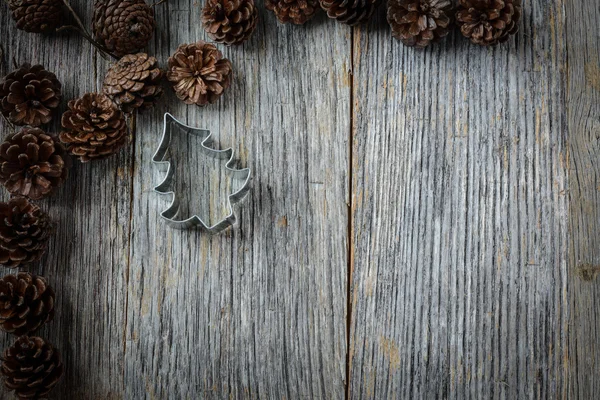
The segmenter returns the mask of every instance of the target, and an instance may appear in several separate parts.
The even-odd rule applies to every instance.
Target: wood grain
[[[131,151],[127,150],[109,160],[86,164],[75,163],[67,182],[52,198],[38,202],[40,207],[50,214],[56,224],[56,232],[50,243],[48,254],[39,264],[26,269],[32,272],[45,276],[56,291],[56,318],[40,331],[39,335],[48,339],[61,351],[65,365],[65,377],[53,392],[53,399],[122,399],[123,388],[125,308],[127,285],[126,269],[128,258],[131,180]],[[63,101],[61,112],[66,108],[66,100],[80,96],[86,92],[98,90],[102,64],[86,42],[76,35],[67,33],[50,36],[27,34],[16,30],[4,3],[0,5],[0,32],[4,52],[1,74],[13,69],[12,58],[20,64],[25,62],[40,63],[55,73],[63,85]],[[92,12],[86,2],[72,3],[84,20],[88,23]],[[2,349],[14,341],[6,334],[0,333]],[[56,132],[59,128],[59,116],[47,131]],[[0,120],[3,136],[10,130],[4,120]],[[13,398],[2,388],[0,398]],[[1,275],[15,272],[2,267]],[[2,189],[2,198],[8,198],[6,192]]]
[[[132,146],[111,160],[76,166],[63,190],[40,204],[58,223],[48,256],[29,270],[46,276],[57,292],[57,318],[40,332],[62,350],[67,374],[52,396],[58,399],[279,399],[540,398],[598,398],[600,354],[598,209],[598,135],[600,98],[599,11],[594,2],[528,0],[518,36],[505,45],[491,49],[474,46],[457,34],[424,51],[409,49],[391,38],[383,6],[370,24],[352,29],[329,20],[322,14],[303,27],[281,25],[259,0],[260,22],[253,39],[239,47],[220,47],[234,65],[234,84],[219,103],[203,108],[182,105],[169,90],[157,109],[139,116]],[[161,135],[163,114],[168,111],[186,123],[211,129],[220,148],[233,147],[241,167],[253,168],[253,190],[241,210],[239,227],[220,236],[170,230],[158,217],[171,200],[152,191],[165,172],[150,162]],[[4,3],[0,5],[0,76],[12,69],[12,59],[42,63],[63,81],[65,101],[98,88],[110,63],[98,57],[87,43],[75,34],[31,35],[16,30]],[[198,19],[203,1],[171,0],[156,8],[158,29],[148,50],[164,65],[178,44],[207,38]],[[71,1],[88,26],[92,4],[82,0]],[[192,143],[189,150],[190,166],[200,161]],[[0,334],[0,344],[7,347],[13,338]],[[194,176],[186,171],[181,179],[192,182]],[[11,129],[0,119],[3,135]]]
[[[354,116],[352,180],[353,257],[350,396],[357,399],[410,398],[486,399],[491,398],[558,398],[567,395],[566,369],[568,308],[567,299],[567,166],[565,143],[564,80],[565,76],[564,19],[561,3],[536,0],[527,2],[519,35],[507,44],[491,49],[474,46],[457,34],[424,51],[409,49],[390,39],[383,12],[370,25],[356,29],[354,37]]]
[[[204,108],[183,105],[170,93],[155,112],[139,118],[135,149],[134,184],[126,334],[125,399],[210,398],[343,398],[344,389],[346,342],[345,338],[348,138],[350,107],[347,73],[350,63],[349,29],[326,22],[323,16],[301,28],[277,25],[273,13],[267,13],[260,4],[260,24],[252,39],[241,47],[221,48],[233,64],[235,77],[231,88],[217,105]],[[187,124],[210,129],[221,148],[233,147],[242,167],[250,167],[254,172],[253,188],[241,211],[239,228],[214,238],[198,232],[172,231],[157,216],[171,201],[151,191],[161,180],[165,170],[150,164],[162,131],[162,116],[167,110]],[[201,3],[186,1],[170,1],[156,13],[160,22],[152,50],[164,62],[179,44],[207,38],[198,21]],[[190,164],[198,151],[189,149]],[[200,180],[204,177],[188,175],[190,179]]]
[[[600,225],[600,165],[600,148],[598,144],[600,133],[600,35],[597,29],[590,31],[585,27],[597,25],[600,18],[600,10],[597,4],[585,2],[566,2],[565,9],[567,22],[565,26],[568,52],[566,104],[569,177],[569,262],[568,279],[570,315],[568,364],[569,368],[570,398],[597,398],[600,393],[600,377],[598,373],[600,364],[600,281],[597,277],[600,270],[600,243],[598,236]]]

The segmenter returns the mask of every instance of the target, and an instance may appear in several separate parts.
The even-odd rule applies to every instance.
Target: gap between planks
[[[347,251],[347,276],[346,299],[347,310],[346,311],[346,357],[345,364],[346,369],[345,390],[345,400],[350,399],[351,359],[351,338],[352,308],[353,304],[352,299],[353,267],[354,267],[353,234],[353,154],[354,128],[354,57],[355,27],[350,27],[350,68],[348,72],[350,85],[350,110],[349,114],[350,122],[349,126],[348,159],[348,222],[347,242],[348,244]]]

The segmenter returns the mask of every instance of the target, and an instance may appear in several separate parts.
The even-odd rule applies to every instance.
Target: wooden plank
[[[83,165],[76,162],[65,186],[51,198],[39,202],[40,206],[49,213],[56,222],[56,232],[50,244],[48,255],[38,264],[27,269],[31,272],[45,276],[56,291],[56,319],[38,333],[48,339],[60,349],[65,363],[65,377],[52,394],[55,399],[111,399],[122,398],[123,384],[126,277],[128,254],[131,177],[131,155],[128,149],[112,159]],[[63,85],[64,102],[49,131],[58,132],[60,117],[69,99],[80,96],[86,92],[98,90],[106,61],[99,62],[90,45],[75,34],[37,35],[18,31],[9,16],[6,4],[0,4],[0,34],[4,51],[0,73],[4,74],[13,69],[10,61],[14,57],[19,62],[40,63],[55,73]],[[72,2],[86,23],[91,19],[91,11],[87,1]],[[8,346],[14,340],[5,334],[0,334],[2,348]],[[3,135],[8,133],[8,126],[1,118],[0,125]],[[2,275],[15,272],[1,267]],[[9,398],[3,388],[1,398]],[[3,188],[3,199],[9,198]]]
[[[569,155],[569,287],[570,316],[568,361],[569,368],[570,398],[597,398],[600,391],[600,379],[599,375],[600,357],[600,281],[597,277],[600,270],[600,243],[598,236],[600,225],[600,179],[598,136],[600,132],[600,35],[597,28],[600,17],[600,10],[597,3],[578,0],[565,3],[567,49],[568,53],[566,107],[568,130],[567,138]]]
[[[566,371],[568,306],[567,291],[567,166],[565,143],[564,81],[565,71],[563,2],[527,1],[519,37],[502,46],[488,49],[472,45],[458,34],[424,51],[409,49],[394,41],[385,27],[384,11],[367,27],[357,28],[354,38],[354,119],[352,179],[353,256],[350,396],[357,399],[410,398],[565,398],[567,393]],[[595,24],[580,28],[590,34]]]
[[[132,234],[127,307],[125,398],[341,398],[344,394],[346,340],[345,319],[349,117],[350,91],[347,74],[350,64],[349,28],[325,22],[323,16],[303,27],[281,26],[259,1],[260,24],[252,39],[241,47],[220,48],[233,63],[235,78],[231,87],[219,104],[203,108],[182,105],[171,92],[154,112],[139,117],[135,151]],[[223,235],[211,237],[201,233],[170,230],[157,215],[168,206],[170,200],[151,191],[162,180],[164,170],[150,163],[162,131],[162,114],[167,111],[189,124],[211,129],[221,147],[233,147],[242,165],[254,170],[253,189],[241,212],[240,227]],[[168,2],[157,9],[158,31],[151,50],[164,64],[178,44],[206,38],[199,21],[201,2],[181,0]],[[190,165],[199,162],[198,149],[189,149]]]

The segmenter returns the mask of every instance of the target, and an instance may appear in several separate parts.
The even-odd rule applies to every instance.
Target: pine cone
[[[46,398],[46,396],[59,381],[63,373],[63,367],[58,350],[40,337],[21,336],[17,338],[13,345],[5,350],[2,363],[0,367],[0,371],[5,378],[5,386],[11,391],[15,390],[15,395],[20,399],[37,399]]]
[[[205,29],[208,34],[214,41],[228,45],[237,45],[247,40],[251,35],[256,27],[258,16],[258,11],[253,0],[207,0],[203,10],[202,20]]]
[[[300,25],[305,23],[313,17],[320,8],[318,0],[265,0],[265,7],[269,10],[274,12],[278,20],[282,23],[286,23],[290,22],[294,24]]]
[[[8,4],[12,14],[12,18],[16,21],[18,29],[32,33],[48,33],[54,31],[61,21],[61,14],[62,0],[8,0]]]
[[[59,106],[61,98],[61,85],[55,74],[46,70],[40,65],[23,64],[20,68],[7,75],[0,84],[0,110],[4,116],[16,125],[23,125],[38,126],[50,122],[52,118],[52,112]]]
[[[114,65],[109,70],[104,80],[103,92],[111,98],[124,112],[131,113],[136,109],[143,110],[153,107],[157,100],[163,93],[160,83],[164,73],[158,68],[156,57],[151,57],[144,53],[139,53],[134,55],[126,55]]]
[[[18,336],[31,334],[43,325],[53,319],[54,315],[54,303],[55,295],[53,289],[49,286],[44,278],[28,273],[20,272],[16,275],[7,275],[0,279],[0,327],[5,331]]]
[[[144,48],[149,43],[156,25],[155,22],[153,9],[146,4],[144,0],[96,0],[94,5],[93,26],[94,33],[97,41],[111,52],[120,57],[126,54],[130,54],[135,53]]]
[[[39,128],[30,128],[24,127],[20,132],[8,135],[5,140],[0,146],[0,181],[11,194],[25,196],[35,200],[40,199],[49,195],[66,180],[71,163],[70,159],[64,148],[54,137],[47,134]]]
[[[408,46],[424,47],[428,46],[431,42],[436,41],[448,35],[452,20],[452,13],[453,9],[451,0],[389,0],[388,5],[387,18],[392,30],[393,36]]]
[[[36,205],[30,202],[24,197],[17,196],[12,198],[6,203],[0,203],[0,263],[11,268],[16,268],[39,260],[46,251],[49,239],[52,233],[52,224],[48,215]]]
[[[375,10],[379,5],[380,0],[355,0],[351,2],[347,0],[320,0],[321,7],[326,11],[328,16],[341,22],[350,25],[355,25],[367,21],[372,15]]]
[[[77,157],[83,162],[87,162],[91,160],[105,158],[116,153],[126,144],[128,139],[126,122],[123,114],[106,95],[97,93],[87,93],[81,99],[71,100],[68,104],[69,109],[62,115],[62,125],[65,129],[60,133],[59,138],[66,146],[70,154]]]
[[[463,35],[471,40],[473,43],[481,45],[494,45],[507,41],[510,35],[514,35],[519,29],[518,23],[522,15],[521,0],[460,0],[456,17],[457,23]]]
[[[230,85],[232,74],[232,66],[230,61],[223,57],[222,53],[213,45],[202,41],[196,43],[180,45],[176,51],[168,60],[169,70],[166,77],[171,82],[178,98],[188,104],[194,104],[202,106],[216,101]]]

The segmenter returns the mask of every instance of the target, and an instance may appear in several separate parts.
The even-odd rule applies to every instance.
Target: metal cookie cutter
[[[164,116],[164,126],[163,135],[159,146],[152,159],[153,163],[160,164],[167,164],[167,174],[163,181],[153,189],[157,192],[163,194],[171,194],[174,198],[169,208],[160,214],[168,225],[176,229],[201,228],[212,234],[218,234],[236,223],[234,207],[245,198],[250,188],[251,172],[249,168],[243,169],[233,169],[234,158],[232,149],[216,150],[208,146],[212,143],[210,130],[194,128],[182,123],[167,112]],[[233,179],[243,182],[240,189],[228,196],[228,215],[222,220],[211,226],[203,221],[198,215],[182,220],[177,219],[180,208],[180,201],[177,195],[171,188],[174,172],[170,162],[166,160],[174,128],[187,134],[200,136],[201,140],[200,151],[206,156],[228,161],[224,167],[231,175]]]

